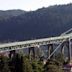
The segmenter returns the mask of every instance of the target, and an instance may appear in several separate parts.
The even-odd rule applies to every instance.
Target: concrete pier
[[[53,44],[48,44],[48,58],[53,51]],[[53,57],[52,55],[51,59]]]
[[[34,47],[30,47],[29,50],[29,55],[30,59],[35,59],[35,51]]]

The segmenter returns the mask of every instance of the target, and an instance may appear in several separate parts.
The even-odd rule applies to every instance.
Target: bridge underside
[[[69,60],[70,61],[72,57],[71,50],[72,52],[72,48],[71,44],[72,40],[71,42],[72,37],[70,35],[66,36],[56,37],[41,39],[33,40],[29,41],[19,42],[10,43],[2,44],[0,46],[0,53],[6,52],[6,51],[10,52],[9,57],[13,57],[11,56],[15,54],[15,50],[22,49],[28,48],[26,49],[28,49],[28,53],[31,59],[33,59],[37,57],[35,49],[38,48],[38,49],[42,51],[42,52],[42,53],[40,51],[40,54],[38,53],[39,55],[42,54],[43,54],[43,51],[44,50],[41,50],[41,46],[47,46],[47,50],[46,48],[47,52],[47,59],[49,59],[55,57],[55,55],[58,51],[59,50],[61,54],[63,54],[65,58],[65,60]]]
[[[66,40],[68,41],[65,41],[61,43],[57,44],[59,43],[56,44],[56,43],[53,44],[41,45],[30,47],[28,47],[28,54],[30,58],[30,60],[33,59],[39,58],[43,57],[42,53],[43,55],[43,49],[42,51],[41,46],[46,46],[46,51],[47,53],[45,55],[47,54],[47,58],[46,59],[54,58],[58,53],[61,53],[64,57],[65,61],[71,61],[72,55],[71,53],[72,49],[71,44],[71,40]],[[15,56],[15,52],[17,51],[13,50],[12,51],[8,51],[10,52],[9,55],[10,59],[14,54]],[[37,51],[36,53],[36,49],[38,49]],[[39,54],[39,52],[40,52],[40,53]],[[40,56],[37,56],[38,55]]]

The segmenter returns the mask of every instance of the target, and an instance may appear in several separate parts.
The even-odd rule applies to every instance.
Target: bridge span
[[[72,34],[69,34],[67,35],[55,37],[45,38],[32,40],[24,41],[16,42],[8,43],[4,43],[0,44],[0,52],[2,52],[14,50],[26,48],[34,47],[42,45],[55,44],[59,44],[65,41],[68,41],[72,39]]]
[[[65,62],[69,62],[70,65],[72,65],[72,33],[70,33],[72,30],[72,28],[67,31],[61,34],[60,36],[54,37],[45,38],[32,40],[22,41],[16,42],[2,43],[0,45],[0,54],[1,54],[8,51],[9,52],[8,56],[10,57],[8,58],[13,58],[11,57],[15,55],[15,50],[24,49],[24,48],[28,48],[29,52],[29,54],[30,60],[35,58],[36,57],[35,54],[35,48],[41,49],[41,47],[39,46],[46,45],[47,45],[48,49],[47,47],[47,60],[53,57],[54,57],[56,51],[57,52],[60,48],[60,52],[64,55],[63,56],[65,56],[65,50],[67,50],[66,54],[68,55],[65,57],[64,57],[65,61]],[[55,48],[54,49],[54,45],[56,45],[57,43],[57,47]],[[32,53],[34,55],[31,55],[31,51]]]
[[[23,41],[17,42],[3,43],[0,44],[0,53],[6,52],[9,51],[10,52],[9,57],[11,57],[11,54],[14,53],[13,51],[20,49],[28,48],[29,50],[29,54],[30,56],[32,51],[33,53],[33,58],[35,58],[35,53],[34,49],[37,48],[41,49],[40,46],[45,45],[49,46],[48,47],[48,59],[50,59],[59,48],[61,48],[61,52],[63,55],[67,47],[68,52],[67,56],[68,54],[68,60],[71,60],[72,58],[71,54],[72,55],[71,53],[72,49],[71,45],[72,33],[69,34],[63,35],[55,37],[46,38],[31,40]],[[53,45],[55,44],[59,45],[57,47],[53,49]]]

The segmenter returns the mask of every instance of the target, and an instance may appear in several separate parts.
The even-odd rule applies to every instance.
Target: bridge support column
[[[12,58],[15,54],[16,53],[15,50],[13,50],[9,52],[9,58]]]
[[[64,43],[61,47],[61,52],[64,56],[66,61],[70,61],[71,59],[71,45],[70,41],[68,41]]]
[[[64,54],[64,44],[65,46],[64,42],[61,46],[61,54],[65,55]]]
[[[53,51],[53,44],[48,44],[48,58],[50,56]],[[53,57],[52,55],[51,59]]]
[[[35,51],[34,47],[30,47],[29,50],[29,55],[30,59],[35,59]]]
[[[71,62],[72,60],[71,61],[72,57],[70,56],[72,56],[71,51],[72,51],[71,46],[71,40],[69,38],[69,58]]]

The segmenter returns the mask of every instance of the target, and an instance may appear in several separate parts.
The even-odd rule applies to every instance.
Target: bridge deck
[[[34,44],[38,43],[36,44],[45,42],[49,43],[60,42],[69,38],[72,38],[72,35],[67,35],[65,36],[53,37],[40,39],[32,40],[26,41],[16,42],[8,43],[0,44],[0,48],[8,47],[20,45],[30,44]]]
[[[70,34],[68,35],[63,36],[53,37],[48,38],[38,39],[33,40],[23,41],[18,42],[6,43],[0,44],[0,52],[3,52],[8,51],[21,49],[25,48],[34,47],[38,46],[43,45],[51,44],[58,43],[58,44],[63,42],[64,41],[69,41],[67,40],[72,39],[72,34]]]

